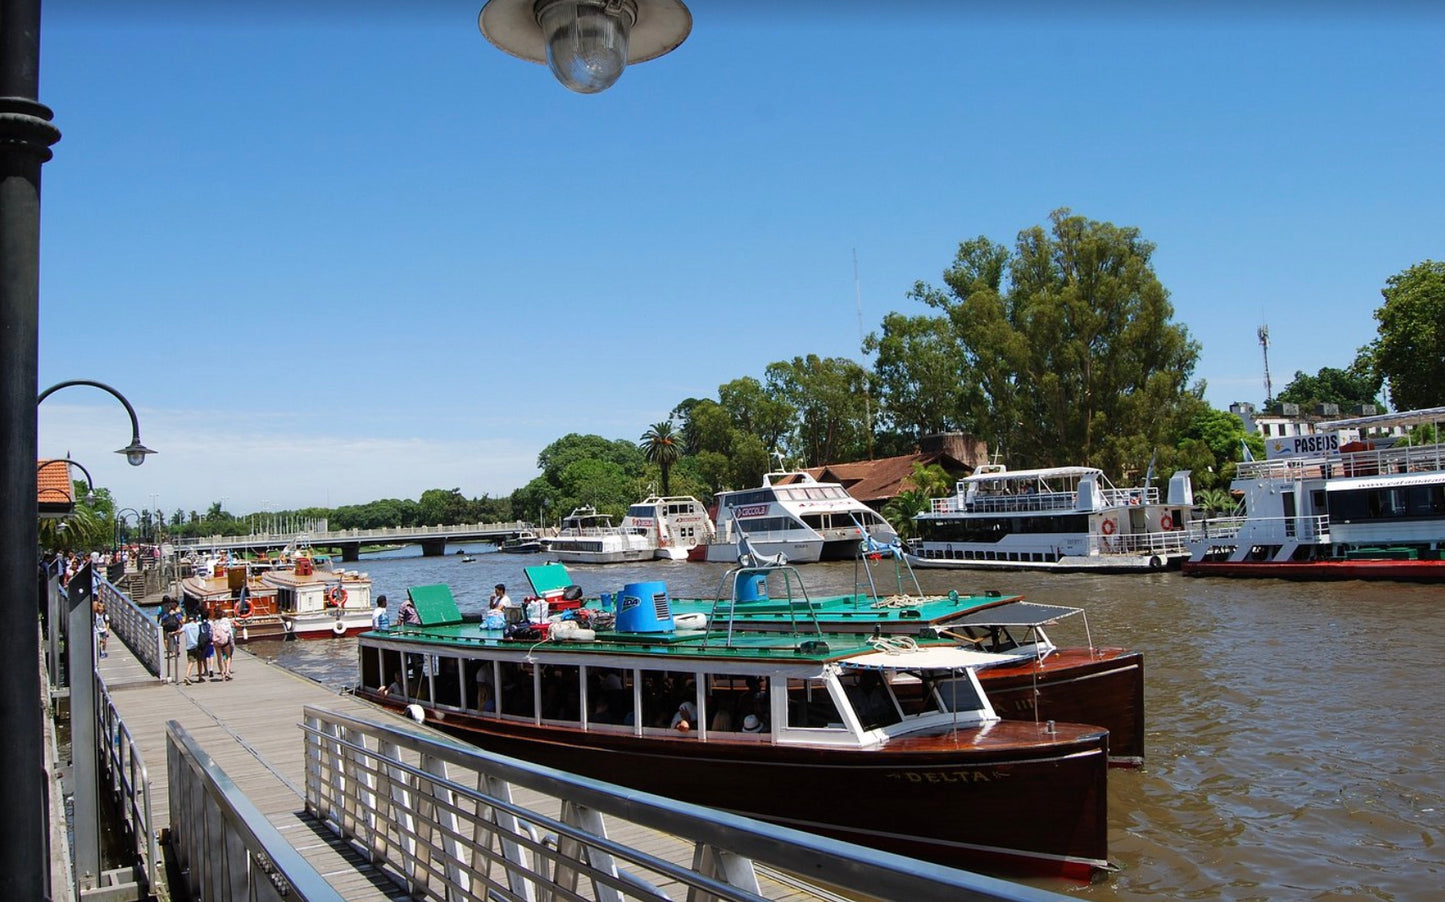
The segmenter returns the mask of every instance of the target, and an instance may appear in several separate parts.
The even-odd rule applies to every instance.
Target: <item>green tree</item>
[[[1382,385],[1382,379],[1374,370],[1367,353],[1362,351],[1350,368],[1343,370],[1323,366],[1314,377],[1297,370],[1291,382],[1274,398],[1278,402],[1299,404],[1302,410],[1313,410],[1323,404],[1337,404],[1343,414],[1361,405],[1373,405],[1382,409],[1378,396]]]
[[[454,525],[462,523],[469,519],[470,504],[457,487],[449,490],[431,489],[423,491],[418,502],[419,514],[423,525]]]
[[[1200,351],[1185,327],[1172,322],[1173,308],[1151,265],[1154,248],[1136,229],[1088,220],[1062,208],[1051,215],[1051,228],[1034,227],[1021,232],[1011,255],[982,238],[963,244],[946,278],[947,291],[916,285],[913,296],[947,313],[962,359],[965,390],[962,418],[1018,465],[1094,464],[1112,472],[1141,472],[1156,447],[1172,447],[1202,395],[1203,385],[1189,385]]]
[[[902,491],[887,502],[882,509],[882,514],[896,531],[901,539],[907,540],[917,536],[917,524],[914,516],[929,510],[932,502],[930,496],[925,492],[915,488]]]
[[[1389,384],[1390,401],[1397,409],[1406,410],[1433,407],[1445,403],[1445,262],[1425,261],[1387,279],[1383,292],[1384,304],[1373,313],[1378,323],[1378,337],[1368,350],[1374,368]]]
[[[662,495],[670,495],[670,471],[679,458],[679,437],[675,434],[671,421],[663,421],[654,424],[642,435],[639,443],[645,457],[649,462],[658,466],[661,472]]]
[[[962,416],[965,408],[964,368],[954,340],[950,322],[944,318],[925,316],[910,317],[891,311],[883,319],[881,333],[871,333],[864,341],[864,352],[876,354],[875,373],[878,384],[878,414],[880,423],[916,441],[919,436],[969,427]]]
[[[791,432],[782,448],[802,458],[805,466],[816,466],[835,462],[865,459],[868,455],[871,428],[865,398],[869,396],[868,373],[855,361],[840,357],[820,358],[815,354],[785,362],[777,362],[767,366],[766,379],[769,393],[797,412]]]
[[[797,410],[776,391],[751,377],[743,377],[720,386],[718,392],[718,405],[728,413],[731,429],[756,436],[766,448],[776,448],[794,428]]]

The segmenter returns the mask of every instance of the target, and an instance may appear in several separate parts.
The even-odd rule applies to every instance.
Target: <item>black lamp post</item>
[[[10,628],[0,631],[0,661],[5,662],[0,682],[0,756],[13,778],[0,781],[0,808],[7,818],[7,840],[0,844],[0,873],[5,875],[6,894],[19,900],[51,897],[48,817],[39,662],[37,573],[34,551],[38,543],[35,484],[31,469],[37,457],[37,421],[34,401],[38,379],[38,286],[41,165],[51,157],[50,147],[60,138],[49,109],[38,102],[38,83],[41,0],[3,0],[0,4],[0,534],[6,537],[0,549],[0,603]]]
[[[127,523],[126,518],[128,514],[135,517],[137,530],[142,528],[142,521],[140,513],[132,508],[125,508],[117,511],[115,518],[115,533],[118,545],[122,543],[121,540],[125,540],[124,544],[128,544],[129,534],[123,531]]]

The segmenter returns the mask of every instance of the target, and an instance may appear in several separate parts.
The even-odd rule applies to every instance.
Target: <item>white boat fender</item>
[[[595,641],[596,636],[595,630],[581,626],[574,620],[564,619],[553,622],[549,629],[549,638],[558,641]]]
[[[335,636],[340,637],[344,636],[347,630],[345,625],[339,618],[333,622],[332,631]]]
[[[673,619],[674,629],[691,630],[699,630],[706,629],[708,621],[706,614],[698,612],[674,615]]]
[[[425,710],[418,704],[413,703],[408,705],[405,710],[408,716],[417,723],[424,723],[425,719]]]

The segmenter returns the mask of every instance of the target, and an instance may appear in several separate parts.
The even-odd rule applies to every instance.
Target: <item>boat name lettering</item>
[[[765,516],[768,511],[768,505],[749,505],[738,507],[733,509],[733,513],[738,517],[744,518]]]
[[[1271,459],[1305,455],[1333,455],[1339,453],[1339,434],[1329,433],[1281,437],[1271,439],[1266,443],[1267,457]]]
[[[991,782],[996,778],[982,771],[906,771],[892,773],[888,775],[890,779],[900,779],[914,784],[929,783],[982,783]]]

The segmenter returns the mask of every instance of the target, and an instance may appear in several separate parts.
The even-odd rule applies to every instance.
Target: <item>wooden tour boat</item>
[[[899,642],[859,632],[827,632],[815,622],[798,631],[748,631],[673,613],[663,582],[627,584],[602,611],[559,598],[547,606],[564,609],[540,623],[524,622],[500,629],[459,612],[447,586],[414,587],[408,592],[423,622],[360,636],[358,695],[425,721],[488,749],[619,784],[945,864],[991,871],[1086,878],[1107,867],[1107,731],[1094,725],[1001,719],[979,682],[980,669],[997,659],[946,637]]]

